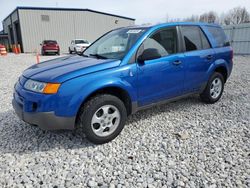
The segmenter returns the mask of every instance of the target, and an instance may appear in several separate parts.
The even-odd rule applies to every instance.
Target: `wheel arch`
[[[227,70],[225,66],[219,66],[215,68],[214,72],[216,72],[221,73],[224,79],[225,84],[226,83],[228,76]]]
[[[226,62],[224,60],[220,59],[220,60],[215,61],[210,67],[208,71],[207,80],[209,79],[211,75],[215,72],[221,73],[223,76],[225,82],[227,81],[229,74],[229,69]]]
[[[78,118],[81,112],[81,109],[85,103],[95,96],[103,94],[109,94],[118,97],[124,104],[127,111],[127,115],[130,115],[132,112],[132,104],[133,106],[132,98],[128,91],[126,89],[116,85],[108,85],[103,87],[102,87],[95,90],[89,93],[82,101],[78,109],[76,116],[76,124],[79,119],[80,118]]]

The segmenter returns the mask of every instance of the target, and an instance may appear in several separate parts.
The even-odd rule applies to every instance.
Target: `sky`
[[[150,23],[154,24],[166,21],[167,17],[170,19],[175,18],[183,18],[188,17],[192,15],[199,15],[207,11],[211,10],[217,12],[219,15],[237,6],[246,7],[250,13],[250,0],[0,0],[0,21],[2,22],[5,17],[18,6],[46,7],[73,8],[87,8],[99,11],[135,18],[137,25],[145,23]],[[2,30],[2,24],[0,24],[0,30]]]

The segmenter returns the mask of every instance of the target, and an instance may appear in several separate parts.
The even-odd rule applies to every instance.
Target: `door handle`
[[[214,57],[211,55],[207,55],[206,58],[208,60],[210,60]]]
[[[172,63],[175,65],[180,65],[182,62],[183,61],[177,60]]]

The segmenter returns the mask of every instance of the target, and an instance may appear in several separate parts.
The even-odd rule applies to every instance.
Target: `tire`
[[[223,75],[221,73],[215,72],[210,78],[205,89],[200,95],[201,100],[206,103],[211,104],[215,103],[216,102],[221,98],[224,88],[224,83],[225,83]]]
[[[124,103],[118,98],[112,95],[106,94],[101,94],[103,95],[98,95],[94,97],[85,103],[81,109],[79,115],[79,121],[88,140],[96,144],[101,144],[106,143],[112,140],[117,137],[124,127],[127,116],[127,112]]]
[[[59,52],[58,50],[57,55],[60,55],[60,51]]]
[[[72,52],[69,47],[69,54],[72,54]]]

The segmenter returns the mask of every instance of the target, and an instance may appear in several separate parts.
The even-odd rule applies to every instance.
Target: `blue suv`
[[[233,52],[225,34],[219,25],[200,23],[167,23],[153,26],[142,26],[121,28],[110,31],[98,39],[79,56],[66,56],[34,65],[23,72],[15,86],[13,102],[13,106],[18,116],[26,122],[47,130],[64,129],[74,129],[77,125],[82,127],[88,139],[94,143],[99,144],[110,141],[116,137],[124,127],[127,116],[143,109],[165,102],[174,100],[195,93],[200,94],[201,100],[207,103],[214,103],[220,99],[226,82],[232,70],[233,58]]]

